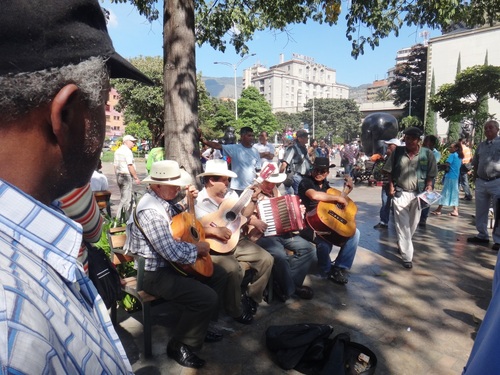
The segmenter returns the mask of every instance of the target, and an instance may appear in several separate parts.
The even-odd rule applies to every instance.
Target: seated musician
[[[199,368],[206,363],[193,352],[202,346],[203,342],[212,342],[222,340],[221,334],[208,331],[210,320],[217,315],[218,305],[218,296],[224,293],[227,274],[220,268],[214,265],[213,275],[202,282],[195,277],[188,277],[177,270],[171,262],[183,264],[193,264],[199,255],[207,254],[210,248],[207,242],[190,243],[177,241],[173,238],[171,225],[173,216],[185,209],[182,203],[173,204],[169,202],[175,199],[181,188],[190,184],[192,180],[188,173],[179,168],[177,161],[165,160],[153,163],[150,175],[142,182],[150,185],[149,189],[141,199],[127,224],[127,239],[124,249],[141,256],[145,258],[144,291],[149,294],[159,296],[181,308],[182,312],[167,346],[167,355],[184,367]],[[198,192],[194,187],[189,186],[186,193],[196,196]]]
[[[330,253],[332,249],[332,244],[318,235],[313,236],[316,247],[320,277],[327,279],[339,284],[346,284],[348,281],[348,275],[346,271],[350,269],[353,263],[359,241],[360,233],[357,228],[354,233],[342,246],[332,266],[330,258]],[[299,196],[306,208],[306,214],[315,209],[319,202],[327,202],[336,203],[344,206],[348,203],[343,196],[327,194],[326,191],[332,187],[327,180],[330,167],[329,159],[322,157],[317,157],[314,162],[312,171],[310,176],[304,177],[299,186]],[[352,179],[346,176],[345,180],[348,192],[352,191],[353,186]]]
[[[228,188],[230,180],[237,175],[228,169],[227,162],[221,159],[207,160],[205,173],[197,175],[203,178],[204,188],[199,192],[195,205],[196,216],[204,226],[206,238],[212,237],[223,243],[232,243],[231,239],[239,239],[235,244],[235,248],[228,248],[226,252],[222,254],[211,251],[212,261],[221,266],[229,274],[224,304],[226,312],[238,322],[249,325],[253,319],[252,315],[256,313],[258,305],[263,299],[263,293],[266,287],[272,270],[273,262],[272,256],[256,244],[246,239],[240,239],[240,225],[233,232],[225,226],[215,226],[208,221],[213,215],[224,214],[219,208],[224,201],[230,202],[241,200],[236,192]],[[244,273],[238,262],[247,262],[255,272],[253,279],[242,298],[241,291],[241,285]],[[250,202],[243,202],[241,215],[247,217],[252,214],[257,200],[258,189],[254,191],[244,191],[242,197],[250,192],[251,196]],[[242,308],[242,299],[245,309]]]
[[[263,231],[256,229],[264,227],[264,225],[259,225],[249,231],[249,238],[255,238],[257,244],[268,251],[274,258],[273,274],[276,285],[275,291],[278,298],[284,301],[294,295],[304,299],[311,299],[314,293],[310,287],[303,285],[304,280],[310,268],[316,257],[314,245],[300,236],[298,232],[289,232],[279,235],[267,236],[263,236]],[[286,173],[278,173],[278,166],[276,165],[275,173],[268,177],[260,186],[261,191],[257,198],[259,201],[281,196],[275,184],[282,183],[286,178]],[[253,222],[259,222],[263,213],[256,210],[254,214]],[[289,256],[286,250],[288,250],[294,254]],[[299,217],[302,215],[298,212]],[[264,167],[268,163],[264,163]]]

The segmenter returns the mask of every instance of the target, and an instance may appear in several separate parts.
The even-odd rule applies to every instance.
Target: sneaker
[[[488,244],[489,242],[489,240],[487,239],[483,239],[476,236],[472,237],[467,238],[467,242],[469,243],[484,244]]]
[[[347,270],[339,268],[340,267],[333,267],[331,270],[329,276],[328,274],[328,279],[336,283],[343,285],[348,283],[348,279]]]
[[[386,229],[388,228],[388,224],[382,223],[384,222],[380,222],[373,227],[375,229]]]

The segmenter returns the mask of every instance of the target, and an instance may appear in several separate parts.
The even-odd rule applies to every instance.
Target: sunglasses
[[[315,169],[315,171],[319,174],[324,174],[329,172],[329,169]]]

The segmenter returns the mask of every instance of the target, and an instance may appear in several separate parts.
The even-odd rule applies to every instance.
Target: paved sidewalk
[[[397,251],[395,230],[392,221],[388,230],[374,230],[380,206],[380,187],[369,187],[363,182],[350,195],[358,206],[357,225],[361,232],[360,243],[348,285],[342,286],[308,276],[305,282],[315,290],[315,298],[310,301],[292,299],[284,303],[261,304],[252,325],[246,327],[223,316],[218,324],[225,336],[222,342],[205,345],[199,355],[208,361],[201,371],[183,368],[166,356],[165,351],[171,329],[175,323],[177,313],[167,304],[153,308],[153,357],[145,360],[142,353],[142,329],[140,313],[129,314],[119,310],[119,324],[117,328],[135,372],[139,374],[298,374],[295,370],[284,371],[274,364],[265,346],[264,332],[268,326],[309,322],[331,324],[335,329],[334,333],[349,332],[352,340],[366,345],[376,353],[378,359],[377,374],[411,375],[428,374],[460,374],[467,360],[473,341],[490,299],[492,276],[497,254],[488,247],[466,244],[466,238],[476,233],[473,223],[474,201],[461,203],[460,217],[430,216],[426,229],[418,228],[414,238],[415,249],[414,268],[409,270],[403,268]],[[108,176],[113,203],[118,201],[119,195],[111,163],[104,163],[104,173]],[[140,177],[145,177],[144,163],[138,159],[137,164]],[[342,180],[331,173],[330,177],[335,186],[341,186]]]

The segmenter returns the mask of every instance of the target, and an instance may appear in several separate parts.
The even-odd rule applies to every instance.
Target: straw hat
[[[233,178],[237,177],[237,174],[229,170],[228,166],[226,161],[221,159],[214,159],[212,160],[207,160],[205,168],[205,172],[202,173],[196,176],[198,177],[209,176],[224,176]]]
[[[267,178],[264,180],[274,184],[282,183],[286,178],[287,177],[285,173],[279,173],[279,169],[277,163],[273,162],[265,162],[262,167],[263,170],[268,164],[272,164],[275,167],[271,175]]]
[[[171,185],[174,186],[184,186],[192,184],[192,178],[185,170],[181,169],[176,161],[168,160],[164,160],[153,163],[151,167],[151,171],[150,175],[143,180],[142,183],[149,184]]]

